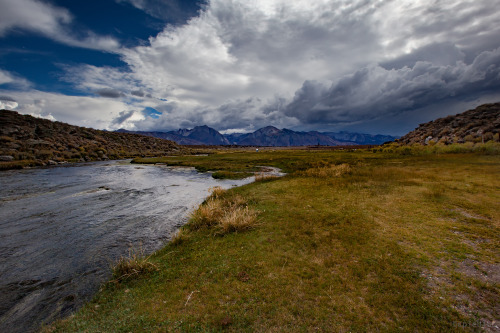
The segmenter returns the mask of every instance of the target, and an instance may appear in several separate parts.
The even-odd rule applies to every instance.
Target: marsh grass
[[[227,191],[221,187],[219,186],[214,186],[209,189],[210,194],[209,198],[214,198],[216,199],[222,197]]]
[[[183,228],[180,228],[175,232],[171,238],[169,243],[173,245],[173,246],[177,246],[187,241],[189,238],[188,232]]]
[[[216,179],[243,179],[252,176],[252,172],[241,172],[223,171],[217,171],[212,173],[212,177]]]
[[[160,270],[103,290],[94,300],[75,315],[50,327],[57,332],[147,331],[188,332],[208,332],[225,330],[231,332],[376,332],[460,332],[473,330],[469,324],[481,321],[489,325],[498,317],[500,286],[495,273],[499,271],[500,225],[500,157],[475,154],[407,155],[371,151],[341,152],[275,151],[276,152],[221,154],[224,159],[240,165],[274,165],[290,174],[276,181],[254,183],[227,191],[206,201],[200,208],[212,204],[206,219],[213,221],[199,228],[192,228],[193,220],[185,226],[187,237],[181,244],[169,244],[151,258]],[[257,226],[241,232],[229,232],[217,238],[218,224],[228,210],[245,211],[245,207],[259,212]],[[351,165],[351,170],[338,176],[331,171],[323,173],[321,169],[343,164]],[[218,161],[205,158],[207,168]],[[490,325],[477,329],[488,331]],[[216,219],[209,218],[215,210]]]
[[[234,232],[239,232],[251,229],[256,226],[258,212],[254,209],[250,209],[248,206],[244,207],[233,206],[231,209],[228,209],[219,221],[218,225],[219,233],[224,234]]]
[[[233,232],[244,231],[253,228],[256,224],[258,212],[254,209],[248,207],[247,202],[241,195],[225,196],[226,191],[219,188],[213,188],[208,199],[194,211],[190,214],[190,220],[187,226],[190,230],[197,230],[203,228],[212,228],[215,234],[221,235]]]
[[[122,257],[113,265],[112,270],[112,281],[110,282],[116,283],[131,279],[136,278],[141,275],[153,272],[158,270],[158,266],[150,261],[151,256],[145,256],[143,250],[134,250],[130,249],[128,257]]]
[[[202,228],[208,228],[216,225],[223,216],[225,214],[226,206],[224,201],[220,199],[214,198],[208,198],[205,202],[196,209],[190,216],[190,221],[188,227],[193,230],[196,230]]]

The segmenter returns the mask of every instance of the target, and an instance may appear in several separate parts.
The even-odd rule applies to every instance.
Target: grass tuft
[[[182,229],[179,229],[175,232],[170,241],[171,244],[175,246],[177,246],[185,242],[188,238],[188,237],[187,233],[185,229],[181,228]]]
[[[217,226],[219,230],[219,233],[225,234],[227,233],[244,231],[250,229],[254,227],[257,221],[258,212],[248,207],[232,207],[231,209],[227,210],[220,220]]]
[[[235,195],[230,198],[221,198],[221,192],[217,189],[213,189],[210,197],[191,214],[190,222],[187,226],[192,230],[197,230],[203,228],[209,228],[214,227],[216,234],[227,234],[227,233],[247,230],[255,225],[258,212],[248,207],[245,199],[239,195]]]
[[[145,257],[143,250],[137,251],[129,250],[129,257],[121,257],[118,261],[113,268],[113,280],[110,282],[119,282],[131,279],[150,272],[157,271],[158,267],[149,260],[151,256]]]
[[[210,198],[219,198],[223,196],[226,192],[226,190],[219,186],[214,186],[216,187],[211,187],[209,190],[210,194]]]
[[[200,229],[206,227],[210,227],[216,224],[219,219],[224,215],[224,206],[223,208],[224,201],[216,198],[210,197],[192,213],[191,212],[189,227],[194,230]]]

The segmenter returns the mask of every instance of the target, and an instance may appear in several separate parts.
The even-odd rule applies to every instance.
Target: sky
[[[497,0],[213,0],[0,0],[0,107],[35,116],[82,126],[111,130],[119,129],[161,131],[207,125],[224,133],[249,132],[269,125],[303,131],[346,131],[376,134],[403,135],[425,122],[473,108],[481,104],[500,101],[500,6]]]

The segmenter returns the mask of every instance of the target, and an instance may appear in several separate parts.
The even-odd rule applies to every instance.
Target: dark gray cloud
[[[301,88],[296,92],[293,100],[285,109],[285,115],[295,117],[305,124],[328,124],[364,122],[380,118],[394,116],[410,110],[416,110],[425,106],[430,106],[448,99],[462,100],[474,98],[488,92],[498,92],[500,88],[500,49],[483,52],[469,65],[462,62],[444,66],[418,60],[412,67],[405,67],[397,69],[389,69],[379,66],[366,67],[344,77],[329,87],[313,81],[306,81]]]
[[[114,118],[111,123],[114,125],[120,125],[122,124],[134,115],[134,111],[130,110],[132,111],[121,111],[119,114],[119,116]]]
[[[0,100],[2,101],[17,102],[15,99],[9,96],[0,96]]]
[[[134,96],[140,97],[144,97],[146,95],[144,91],[140,90],[133,90],[135,91],[131,91],[131,94]]]
[[[190,1],[174,0],[115,0],[119,3],[128,3],[137,8],[144,11],[149,15],[158,19],[167,20],[172,23],[183,23],[193,16],[197,15],[198,11],[206,2],[206,1],[201,0],[194,3]]]
[[[119,98],[124,96],[124,94],[119,91],[115,89],[109,88],[104,88],[96,91],[96,95],[97,94],[102,97],[111,98]]]

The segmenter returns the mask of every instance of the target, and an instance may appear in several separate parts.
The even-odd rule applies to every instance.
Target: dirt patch
[[[500,284],[500,264],[496,264],[481,262],[470,259],[466,259],[458,265],[457,272],[461,273],[467,276],[481,281],[485,283]]]
[[[489,221],[490,219],[486,217],[470,213],[464,209],[460,208],[456,208],[452,211],[459,213],[465,217],[468,218],[477,219],[482,220]]]
[[[467,259],[459,263],[443,262],[430,270],[424,270],[420,276],[426,279],[430,297],[436,297],[443,301],[449,300],[457,311],[466,318],[470,318],[470,322],[459,323],[461,326],[468,327],[473,324],[480,328],[485,332],[500,332],[500,295],[498,291],[500,282],[500,264],[483,262],[471,259]]]

